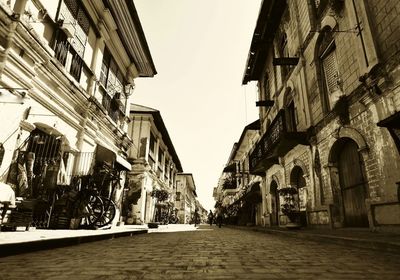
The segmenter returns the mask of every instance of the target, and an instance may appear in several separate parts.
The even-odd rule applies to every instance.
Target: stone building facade
[[[253,36],[242,84],[252,81],[258,82],[261,129],[261,137],[250,157],[250,172],[263,176],[266,202],[263,209],[272,215],[266,225],[283,225],[287,223],[287,216],[283,215],[279,206],[283,203],[278,190],[290,186],[297,188],[297,205],[303,226],[392,228],[400,225],[399,183],[400,179],[399,132],[400,89],[399,54],[400,5],[398,1],[309,0],[305,1],[273,1],[263,1]]]

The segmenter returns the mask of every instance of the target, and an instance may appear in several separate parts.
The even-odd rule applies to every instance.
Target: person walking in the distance
[[[222,213],[219,211],[217,214],[216,222],[219,228],[221,228],[222,224],[222,218],[223,220]]]
[[[195,228],[198,224],[200,224],[198,211],[199,210],[195,209],[194,216],[194,224]]]
[[[208,221],[210,225],[211,227],[214,219],[214,215],[212,211],[213,210],[210,210],[208,216]]]

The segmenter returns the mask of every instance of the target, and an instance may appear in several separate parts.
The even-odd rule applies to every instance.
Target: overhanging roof
[[[247,84],[249,81],[258,80],[265,63],[269,48],[271,44],[286,6],[286,0],[264,0],[261,5],[260,11],[258,17],[246,63],[242,84]]]
[[[139,77],[152,77],[157,74],[147,42],[135,5],[133,0],[103,0],[104,5],[109,8],[118,27],[117,31],[130,58],[134,63],[138,71]]]
[[[237,148],[239,148],[243,141],[247,132],[247,131],[252,130],[260,130],[260,121],[259,119],[251,123],[244,128],[242,133],[238,142]]]
[[[163,137],[162,139],[168,148],[168,152],[170,153],[177,168],[178,172],[183,172],[183,170],[178,156],[173,145],[166,127],[161,116],[161,114],[158,110],[148,107],[136,104],[131,104],[130,107],[130,114],[149,114],[153,116],[154,122],[157,128],[161,133]]]

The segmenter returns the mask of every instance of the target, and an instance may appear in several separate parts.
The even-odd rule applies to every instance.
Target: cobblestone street
[[[395,255],[373,251],[344,247],[337,245],[319,243],[269,234],[225,228],[201,226],[199,230],[188,232],[153,233],[83,244],[74,246],[18,255],[2,258],[0,262],[1,279],[163,279],[397,279],[400,271],[400,259]]]

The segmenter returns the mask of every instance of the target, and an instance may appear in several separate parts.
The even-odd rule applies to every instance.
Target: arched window
[[[288,44],[287,37],[286,33],[282,33],[279,45],[279,53],[280,57],[289,57]],[[280,66],[281,70],[281,74],[282,82],[285,80],[289,72],[289,66],[285,65],[282,65]]]
[[[286,95],[285,102],[285,113],[286,123],[288,131],[292,132],[296,132],[297,130],[297,122],[298,122],[297,118],[297,114],[293,95],[293,90],[289,88]]]
[[[318,55],[320,83],[320,87],[322,94],[322,102],[325,113],[331,110],[341,94],[340,83],[340,78],[338,65],[338,61],[336,51],[336,46],[335,41],[333,35],[333,30],[329,27],[327,27],[322,30],[319,40],[318,51]]]

